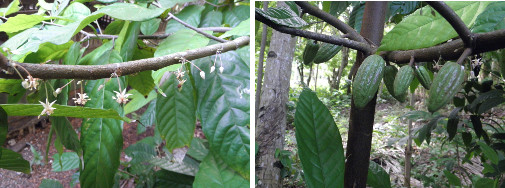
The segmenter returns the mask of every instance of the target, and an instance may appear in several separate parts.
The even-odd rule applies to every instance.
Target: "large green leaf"
[[[20,172],[22,172],[26,174],[30,174],[31,169],[29,161],[25,160],[22,156],[22,155],[11,150],[4,148],[2,148],[2,155],[0,158],[0,168]]]
[[[499,158],[497,152],[492,148],[485,143],[486,142],[479,141],[478,144],[480,147],[480,148],[486,157],[486,158],[490,160],[493,164],[498,165]]]
[[[243,21],[250,18],[250,6],[244,5],[240,5],[224,11],[224,24],[227,24],[231,26],[229,27],[235,27]]]
[[[59,172],[66,171],[78,168],[79,166],[80,160],[78,155],[74,152],[66,152],[61,155],[61,156],[57,153],[53,155],[52,170],[54,172]],[[61,160],[61,164],[60,162]]]
[[[499,2],[494,2],[490,4],[489,5],[477,18],[475,22],[475,24],[472,30],[472,32],[479,33],[489,32],[491,31],[503,29],[505,28],[505,2],[501,2],[497,1]]]
[[[5,17],[20,10],[22,8],[18,5],[20,5],[20,1],[18,0],[14,0],[5,8],[0,8],[0,14],[2,14],[4,18]]]
[[[4,108],[0,108],[0,146],[4,145],[8,131],[8,118],[7,113],[2,109]],[[0,147],[0,160],[2,157],[2,148]]]
[[[190,145],[192,139],[194,134],[196,119],[196,115],[194,90],[191,83],[189,82],[182,85],[179,90],[177,78],[175,74],[171,74],[161,87],[161,90],[166,94],[166,98],[160,94],[158,94],[156,105],[156,129],[159,131],[161,138],[165,140],[167,149],[171,152],[175,149]],[[186,76],[181,79],[188,79]]]
[[[51,122],[54,130],[59,140],[66,148],[77,152],[80,156],[82,153],[82,148],[81,148],[77,133],[76,133],[68,119],[65,117],[50,117]]]
[[[213,11],[208,12],[203,19],[200,24],[200,27],[217,27],[221,26],[223,18],[223,14],[219,11],[217,11],[213,10]]]
[[[80,42],[75,42],[77,43],[73,43],[71,47],[69,48],[68,53],[66,53],[63,63],[63,64],[68,65],[76,65],[78,62],[81,56],[80,50],[81,44]]]
[[[372,187],[375,188],[391,188],[390,176],[381,166],[376,163],[372,161],[370,161],[369,166],[367,178],[367,184]]]
[[[457,176],[453,174],[449,171],[447,170],[443,170],[444,174],[449,181],[450,185],[455,186],[461,186],[461,181]]]
[[[86,55],[78,61],[79,63],[77,64],[82,65],[99,65],[106,64],[109,62],[110,54],[111,54],[114,43],[110,41],[103,44],[99,47],[95,49],[91,52]]]
[[[170,8],[176,5],[177,4],[182,4],[195,1],[196,0],[160,0],[158,1],[162,7],[166,8]]]
[[[166,187],[175,188],[192,188],[193,180],[194,182],[194,177],[183,174],[178,173],[162,169],[163,170],[156,171],[155,175],[156,177],[156,182],[154,186],[156,188],[168,188]]]
[[[182,11],[175,15],[176,17],[190,25],[194,27],[198,27],[199,23],[200,25],[201,14],[204,8],[204,6],[192,5],[184,8]],[[173,19],[168,22],[167,21],[165,33],[173,33],[181,29],[185,28],[185,26]]]
[[[120,164],[120,155],[123,143],[122,132],[122,121],[113,119],[97,118],[91,118],[83,121],[81,137],[81,143],[83,150],[83,155],[84,167],[80,174],[81,187],[111,187],[114,183],[114,176]],[[111,98],[116,95],[112,91],[119,91],[118,82],[115,80],[104,83],[104,79],[88,81],[85,90],[90,96],[92,100],[85,104],[90,107],[110,109],[121,113],[122,109],[116,101]],[[101,84],[105,84],[104,88],[98,90]],[[124,82],[121,86],[125,87]]]
[[[160,25],[161,19],[157,18],[153,18],[153,19],[145,21],[142,22],[141,25],[140,29],[143,34],[146,35],[151,35],[155,33],[158,29]]]
[[[32,53],[28,53],[26,57],[19,62],[37,63],[40,63],[45,62],[49,60],[59,60],[66,56],[67,53],[69,49],[73,44],[73,40],[68,42],[60,45],[56,45],[51,43],[44,43],[40,45],[38,50],[37,51]]]
[[[209,152],[207,147],[208,143],[204,140],[196,137],[192,139],[191,145],[186,154],[199,161],[203,161],[206,156],[207,156]]]
[[[239,57],[236,52],[229,52],[221,54],[222,64],[224,68],[223,74],[216,70],[210,74],[210,68],[214,63],[215,57],[206,57],[194,62],[206,73],[205,80],[198,76],[194,76],[197,90],[198,88],[198,113],[200,114],[203,131],[209,142],[211,151],[215,151],[232,168],[237,171],[245,178],[249,178],[250,160],[249,162],[250,144],[250,138],[248,125],[250,118],[249,69],[248,64]],[[193,75],[199,75],[200,73],[197,68],[192,68]],[[216,66],[220,66],[219,57]]]
[[[238,26],[234,28],[229,31],[225,32],[224,34],[219,37],[221,38],[225,38],[231,36],[242,36],[249,35],[250,25],[250,20],[248,19],[246,20],[241,22]]]
[[[116,3],[109,5],[100,9],[94,13],[92,14],[97,14],[104,13],[114,18],[123,20],[136,21],[145,21],[159,16],[169,7],[165,8],[163,8],[149,9],[135,4],[129,3]]]
[[[176,32],[165,39],[161,42],[154,54],[155,57],[158,57],[178,52],[194,49],[200,48],[206,46],[209,42],[208,38],[200,34],[195,31],[187,29],[183,29]],[[183,38],[185,40],[179,40]]]
[[[130,102],[127,103],[124,107],[124,114],[128,114],[133,112],[136,111],[144,106],[157,97],[156,92],[153,90],[151,91],[147,97],[147,98],[136,90],[131,90],[127,93],[132,95],[133,96],[129,96]]]
[[[39,187],[40,188],[63,188],[63,186],[58,180],[50,179],[43,179]]]
[[[148,161],[156,156],[155,145],[151,145],[146,143],[138,142],[130,146],[124,150],[125,154],[132,158],[132,160],[128,163],[133,164],[138,164],[142,162]]]
[[[122,59],[122,61],[128,61],[132,59],[134,49],[138,48],[137,47],[137,41],[140,30],[141,22],[133,22],[127,21],[123,26],[123,28],[118,36],[118,37],[115,42],[115,50],[118,51]]]
[[[271,21],[277,24],[289,27],[299,28],[308,25],[307,23],[294,12],[290,9],[288,8],[281,7],[277,8],[270,8],[266,11],[262,10],[263,9],[256,8],[255,11]]]
[[[298,152],[303,168],[306,182],[309,187],[343,187],[344,169],[344,154],[341,137],[337,127],[334,122],[333,117],[323,103],[319,100],[314,92],[306,88],[301,93],[297,104],[295,116],[296,134],[296,138],[298,145]]]
[[[359,3],[354,6],[353,7],[352,11],[349,18],[348,25],[349,25],[357,31],[359,34],[361,29],[363,16],[364,13],[365,3]]]
[[[67,117],[88,118],[110,118],[120,120],[127,120],[127,118],[119,116],[117,112],[113,110],[109,109],[102,109],[86,107],[74,106],[65,106],[54,104],[52,107],[56,108],[51,116],[63,116]],[[39,116],[44,108],[41,104],[1,104],[0,106],[6,111],[9,116]],[[100,100],[98,98],[89,97],[93,100],[87,102],[89,103],[94,100]]]
[[[424,48],[433,46],[439,44],[457,36],[459,36],[449,23],[438,13],[432,14],[432,10],[431,7],[423,7],[404,19],[389,32],[384,37],[381,43],[380,51],[406,50]],[[471,27],[474,23],[477,17],[487,6],[491,2],[478,1],[480,2],[469,2],[471,1],[461,2],[452,1],[445,3],[451,8],[455,11],[455,12],[468,27]]]
[[[156,100],[153,100],[149,105],[142,116],[140,117],[139,122],[140,123],[137,127],[137,134],[140,134],[146,131],[146,128],[152,126],[155,122],[156,121],[155,116],[156,111],[155,113]]]
[[[223,188],[247,188],[250,186],[248,180],[243,178],[226,164],[225,161],[215,154],[211,152],[202,162],[200,165],[200,169],[196,175],[193,187],[198,188],[218,187]]]
[[[2,31],[8,33],[12,33],[16,32],[33,27],[34,26],[42,21],[50,19],[49,17],[45,17],[41,15],[31,14],[33,15],[20,14],[10,18],[5,23],[0,25],[0,31]]]
[[[184,158],[182,162],[175,161],[172,157],[169,157],[165,158],[153,158],[148,162],[151,164],[158,166],[163,169],[191,176],[195,176],[196,173],[199,172],[199,166],[198,162],[190,158],[186,157]]]
[[[21,84],[22,81],[18,79],[0,79],[0,93],[7,93],[11,95],[16,95],[25,91]]]
[[[141,94],[145,96],[149,95],[150,92],[153,91],[154,87],[155,87],[154,80],[152,77],[152,71],[150,70],[148,71],[144,71],[139,73],[135,75],[129,75],[128,78],[128,83],[132,88],[136,90]]]
[[[66,25],[70,22],[68,21],[67,20],[70,20],[77,21],[83,19],[91,14],[91,12],[89,8],[85,5],[81,3],[75,1],[67,7],[64,11],[62,15],[63,18],[68,19],[66,20],[58,20],[56,22],[57,24]]]

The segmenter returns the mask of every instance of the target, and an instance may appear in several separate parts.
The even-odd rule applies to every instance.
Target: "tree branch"
[[[362,42],[366,42],[366,41],[357,31],[334,16],[314,6],[310,5],[310,3],[306,2],[299,1],[295,1],[295,3],[303,9],[303,11],[323,20],[324,21],[333,26],[344,33],[344,34],[348,34],[349,38],[356,41]]]
[[[447,20],[458,34],[463,41],[465,45],[465,47],[472,47],[472,34],[468,27],[466,25],[461,19],[448,5],[443,2],[439,1],[426,1],[426,3],[430,5],[432,7],[443,17]]]
[[[227,27],[207,27],[203,28],[197,28],[202,31],[207,31],[220,32],[222,33],[231,30],[231,28]],[[138,38],[141,39],[163,39],[173,34],[174,33],[168,33],[168,34],[148,35],[139,35]],[[98,39],[114,39],[118,37],[118,35],[111,35],[103,34],[95,35],[91,34],[87,33],[89,34],[84,34],[89,37],[87,38]]]
[[[221,50],[222,53],[229,51],[238,49],[238,48],[249,44],[250,36],[244,36],[225,43],[216,44],[197,49],[174,53],[164,56],[125,62],[102,65],[65,65],[43,64],[19,63],[15,63],[15,66],[21,66],[29,72],[34,78],[47,79],[84,79],[89,80],[94,79],[109,78],[113,72],[121,76],[132,74],[148,70],[156,70],[171,65],[180,63],[178,59],[183,58],[189,60],[193,60],[208,56],[215,54],[217,50]],[[13,68],[13,63],[7,62],[7,59],[2,55],[0,55],[0,68],[8,71],[10,74],[0,71],[0,78],[20,79]],[[19,72],[26,78],[27,74],[24,70]]]
[[[366,53],[373,53],[376,51],[367,43],[359,42],[351,40],[326,35],[308,31],[297,29],[292,28],[276,24],[266,18],[260,14],[255,13],[256,20],[257,20],[280,32],[293,35],[311,39],[337,45],[341,45],[350,48],[365,52]]]
[[[415,55],[416,61],[421,62],[430,62],[434,60],[441,58],[445,60],[455,60],[459,58],[463,52],[465,48],[464,44],[462,39],[458,39],[443,44],[427,48],[411,50],[401,51],[393,51],[381,52],[380,55],[383,56],[386,61],[396,62],[394,63],[401,64],[408,63],[410,59],[410,56]],[[474,47],[471,54],[475,54],[487,52],[505,48],[505,30],[498,30],[490,32],[474,34]]]
[[[194,27],[183,21],[178,18],[171,13],[169,11],[168,16],[180,23],[186,27],[199,33],[209,38],[222,43],[228,42],[228,41],[214,36],[204,32],[199,29]]]

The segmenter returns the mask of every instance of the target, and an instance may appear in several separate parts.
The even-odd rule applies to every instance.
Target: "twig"
[[[263,24],[262,35],[260,47],[260,51],[258,64],[257,77],[256,91],[255,102],[255,119],[259,118],[258,117],[260,101],[262,99],[260,99],[263,75],[263,67],[264,53],[266,45],[267,35],[267,28],[266,24]],[[267,11],[268,2],[264,0],[263,5],[263,11]]]
[[[168,13],[169,17],[170,17],[180,23],[186,27],[199,33],[203,35],[208,38],[215,40],[222,43],[228,42],[228,41],[214,36],[204,32],[199,29],[192,26],[181,20],[175,16],[171,13]]]
[[[469,29],[461,19],[448,5],[443,2],[439,1],[426,1],[426,3],[432,7],[443,17],[447,20],[458,34],[463,41],[465,45],[465,47],[472,47],[472,42],[473,40],[471,31]]]
[[[292,28],[276,24],[262,16],[261,14],[255,13],[255,18],[259,21],[280,32],[311,39],[337,45],[341,45],[350,48],[354,49],[368,53],[374,53],[375,49],[374,49],[368,44],[364,42],[359,42],[351,40],[340,38],[308,31],[297,29]]]
[[[356,41],[361,42],[366,42],[364,38],[359,34],[358,35],[357,31],[334,16],[330,14],[325,12],[318,8],[310,4],[309,2],[295,1],[295,3],[303,9],[303,11],[316,17],[321,19],[341,31],[345,34],[349,34],[349,38]]]
[[[457,61],[458,64],[462,65],[463,61],[470,55],[472,54],[472,49],[470,48],[466,48],[461,55]]]
[[[166,34],[148,35],[139,35],[138,38],[141,39],[163,39],[173,34],[174,33],[170,33]],[[93,35],[91,34],[86,36],[87,38],[96,39],[111,39],[118,38],[118,35],[111,35],[105,34]],[[205,28],[198,28],[202,31],[225,32],[231,30],[231,28],[227,27],[207,27]]]
[[[82,79],[87,80],[109,78],[111,74],[119,70],[123,76],[149,70],[157,70],[164,67],[175,64],[178,64],[180,58],[184,58],[187,60],[192,60],[213,55],[219,50],[224,53],[249,44],[250,36],[244,36],[225,43],[216,44],[197,49],[174,53],[164,56],[125,62],[102,65],[66,65],[44,64],[19,63],[15,66],[20,66],[28,70],[34,78],[45,79]],[[16,75],[0,72],[0,78],[20,79]],[[12,72],[9,64],[6,62],[0,62],[0,66],[9,65],[7,71]],[[0,55],[0,56],[0,61],[7,59]]]

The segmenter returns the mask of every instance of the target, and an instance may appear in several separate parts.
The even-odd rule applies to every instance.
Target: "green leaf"
[[[250,6],[245,5],[241,5],[239,6],[233,7],[233,9],[224,11],[224,24],[227,24],[231,26],[229,27],[235,27],[243,21],[250,18]]]
[[[155,53],[154,52],[154,57],[158,57],[178,52],[194,49],[200,48],[206,46],[209,42],[208,38],[200,34],[195,31],[187,29],[183,29],[176,32],[165,39],[160,43]],[[179,40],[183,38],[185,40]]]
[[[2,155],[0,158],[0,168],[24,173],[29,175],[31,170],[30,163],[22,157],[22,155],[11,150],[4,148],[2,148]]]
[[[14,0],[5,8],[0,8],[0,14],[3,14],[3,17],[5,17],[20,10],[22,8],[18,5],[20,5],[20,1],[18,0]]]
[[[141,108],[157,97],[156,92],[153,90],[151,91],[147,97],[147,98],[136,90],[131,90],[127,93],[133,95],[129,97],[132,100],[124,106],[124,113],[127,114],[134,112]]]
[[[479,188],[482,187],[487,187],[492,188],[496,187],[495,184],[494,180],[492,179],[486,178],[482,178],[477,176],[472,179],[473,185],[473,187]]]
[[[81,143],[83,150],[83,155],[84,167],[80,175],[81,187],[111,187],[114,183],[114,178],[120,163],[120,156],[123,144],[122,127],[123,122],[119,120],[100,118],[93,118],[82,122]],[[87,106],[97,108],[102,108],[120,111],[122,110],[121,106],[111,98],[116,95],[112,91],[119,91],[118,82],[112,81],[105,83],[104,79],[99,80],[89,80],[84,91],[89,94],[92,100],[85,104]],[[98,88],[102,83],[106,86],[98,92]],[[124,85],[124,81],[120,78]]]
[[[220,38],[225,38],[231,36],[242,36],[249,35],[250,25],[250,21],[249,19],[242,22],[236,27],[232,29],[231,30],[226,32],[222,35],[221,34]]]
[[[178,85],[179,83],[175,74],[171,74],[168,79],[162,84],[161,89],[166,94],[166,98],[160,94],[158,94],[156,105],[156,128],[159,132],[162,139],[166,140],[166,148],[171,152],[175,149],[190,145],[192,139],[194,134],[196,119],[195,99],[193,86],[190,82],[183,84],[179,89]],[[186,76],[179,79],[188,79]]]
[[[208,12],[203,19],[200,24],[200,27],[218,27],[222,25],[223,15],[221,12],[213,10],[213,11]]]
[[[294,1],[286,1],[286,3],[285,1],[286,5],[288,5],[291,10],[297,15],[299,15],[299,12],[298,7],[295,3]],[[324,6],[324,5],[328,2],[323,2],[323,8]]]
[[[195,177],[177,173],[162,169],[162,170],[157,171],[155,172],[156,182],[154,186],[156,188],[164,188],[168,187],[179,188],[192,188],[193,180],[194,182],[194,178]]]
[[[298,28],[308,25],[304,20],[300,18],[297,14],[290,9],[282,7],[278,7],[280,8],[270,8],[266,11],[261,10],[263,9],[256,8],[255,11],[271,21],[277,24],[289,27]]]
[[[139,73],[135,75],[129,75],[128,78],[128,83],[132,88],[136,90],[141,94],[145,96],[149,95],[150,92],[153,91],[154,87],[155,87],[154,80],[152,77],[152,71],[150,70],[148,71],[144,71]]]
[[[59,172],[66,171],[78,168],[79,166],[80,160],[78,155],[74,152],[66,152],[61,155],[61,156],[57,153],[53,155],[52,170],[54,172]],[[60,159],[61,161],[61,167],[60,164]]]
[[[30,53],[26,56],[22,62],[35,63],[41,63],[45,62],[49,60],[59,60],[63,58],[67,54],[68,50],[72,45],[74,43],[72,40],[68,42],[60,45],[56,45],[51,43],[44,43],[40,45],[38,50],[34,53]]]
[[[161,8],[149,9],[135,4],[127,3],[116,3],[109,5],[100,9],[94,13],[92,14],[97,14],[104,13],[114,18],[123,20],[132,21],[145,21],[159,16],[169,7],[165,8]]]
[[[132,158],[132,160],[128,163],[133,164],[137,164],[143,162],[148,161],[156,156],[155,145],[151,145],[146,143],[139,142],[129,146],[129,147],[124,150],[125,154]]]
[[[10,95],[16,95],[24,92],[26,90],[22,87],[21,83],[22,81],[18,79],[0,79],[0,93],[7,93]]]
[[[81,44],[80,42],[76,42],[75,44],[74,42],[68,51],[68,52],[65,56],[63,63],[65,65],[76,65],[78,62],[81,56],[80,50]]]
[[[365,3],[358,3],[358,4],[354,6],[351,13],[349,18],[348,25],[349,25],[357,31],[357,33],[360,33],[364,11],[365,7]]]
[[[68,119],[65,117],[50,117],[50,120],[52,124],[54,130],[62,144],[68,149],[76,152],[80,155],[82,155],[82,150],[78,137],[77,133],[76,133]]]
[[[450,184],[450,185],[455,186],[461,186],[461,181],[457,176],[453,174],[449,171],[448,170],[444,170],[443,172],[444,174],[448,180]]]
[[[176,71],[183,65],[179,64],[174,64],[152,72],[152,76],[155,82],[155,85],[159,85],[159,83],[161,79],[165,73],[165,72],[170,71]]]
[[[436,13],[434,15],[429,13],[432,11],[431,7],[427,6],[418,10],[404,19],[398,24],[388,33],[384,37],[378,50],[381,51],[408,50],[429,47],[439,44],[457,36],[459,36],[452,27],[440,14]],[[446,2],[447,5],[455,11],[455,12],[468,27],[471,27],[474,23],[477,17],[487,6],[491,2],[486,2],[482,1],[478,2],[457,2]]]
[[[220,157],[210,152],[200,165],[200,169],[196,175],[193,187],[198,188],[214,187],[233,188],[247,188],[250,186],[248,180],[243,178],[236,172],[227,165]]]
[[[133,53],[132,53],[137,47],[137,43],[138,35],[140,31],[140,28],[141,22],[126,22],[123,27],[115,43],[115,49],[120,55],[122,59],[122,61],[128,61],[132,59]]]
[[[185,7],[182,11],[177,14],[173,15],[175,16],[181,20],[194,27],[198,27],[199,23],[200,25],[201,14],[204,8],[204,6],[192,5]],[[166,25],[165,33],[173,33],[180,30],[181,29],[185,28],[185,26],[175,20],[171,19],[173,20],[168,21]],[[189,39],[191,38],[186,38]]]
[[[109,62],[110,56],[113,46],[114,42],[110,41],[103,44],[99,47],[93,50],[93,51],[89,53],[79,60],[79,65],[101,65],[106,64]]]
[[[51,19],[49,17],[45,17],[41,15],[31,14],[33,15],[20,14],[10,18],[5,23],[0,25],[0,31],[2,31],[8,33],[13,33],[30,28],[34,26],[42,21]]]
[[[78,2],[74,2],[67,7],[66,7],[62,15],[62,17],[67,19],[70,20],[76,21],[81,20],[85,18],[91,14],[91,13],[90,9],[83,4]],[[57,20],[56,22],[57,24],[66,25],[70,22],[66,20]]]
[[[499,158],[498,155],[495,150],[486,144],[485,142],[480,141],[478,142],[477,142],[485,156],[495,165],[498,165]]]
[[[295,114],[296,138],[298,145],[298,152],[303,168],[308,187],[343,187],[344,169],[345,160],[341,137],[337,127],[334,122],[333,117],[323,103],[317,98],[316,94],[309,89],[305,88],[300,95],[297,105]]]
[[[157,158],[150,159],[149,163],[158,166],[163,169],[183,174],[190,176],[195,176],[196,173],[199,172],[199,166],[198,162],[190,158],[186,157],[184,158],[182,162],[179,162],[169,158]]]
[[[6,112],[0,106],[0,146],[4,146],[6,138],[8,131],[8,117]],[[0,147],[0,160],[2,157],[2,148]]]
[[[457,132],[457,127],[459,122],[459,118],[458,114],[462,107],[458,107],[454,109],[453,109],[450,114],[448,118],[447,125],[447,130],[449,137],[449,141],[453,139],[455,136]]]
[[[216,70],[210,74],[210,66],[214,64],[215,57],[208,57],[200,59],[194,62],[206,73],[205,80],[198,76],[194,76],[195,83],[197,90],[198,106],[197,110],[201,117],[201,124],[205,135],[209,142],[211,151],[215,151],[231,168],[239,172],[245,178],[249,179],[250,167],[249,155],[250,151],[250,135],[248,126],[250,118],[250,93],[250,89],[249,65],[240,58],[236,52],[227,52],[220,55],[216,64],[220,66],[221,62],[221,58],[224,69],[223,74]],[[200,71],[192,67],[192,75],[199,75]]]
[[[155,122],[155,113],[156,100],[153,100],[147,108],[143,115],[141,117],[139,121],[140,125],[137,126],[137,134],[141,134],[141,133],[145,132],[146,128],[152,126]]]
[[[177,4],[182,4],[195,1],[196,0],[160,0],[158,1],[162,7],[166,8],[170,8],[176,5]]]
[[[40,188],[63,188],[63,186],[58,180],[50,179],[43,179],[39,187]]]
[[[430,143],[431,135],[432,130],[435,129],[438,124],[439,120],[443,117],[441,116],[436,116],[429,121],[429,123],[424,126],[420,129],[419,130],[417,138],[419,141],[419,143],[422,143],[425,139],[428,144]]]
[[[477,18],[475,22],[475,24],[472,29],[472,32],[477,33],[482,33],[503,29],[505,28],[505,2],[492,2]]]
[[[141,22],[140,31],[145,35],[151,35],[155,33],[157,31],[161,21],[162,20],[158,18],[154,18],[149,20]]]
[[[382,167],[373,161],[370,161],[369,166],[367,178],[367,184],[372,187],[375,188],[389,188],[391,187],[390,176]]]
[[[208,155],[209,151],[206,145],[208,145],[208,143],[204,140],[196,137],[192,139],[191,145],[189,148],[189,149],[186,154],[199,161],[203,161],[206,156]]]
[[[56,108],[51,116],[57,117],[58,116],[70,117],[85,118],[110,118],[119,120],[123,120],[127,121],[128,120],[124,117],[119,116],[117,112],[113,110],[109,109],[101,109],[85,107],[75,106],[65,106],[54,104],[52,107]],[[1,104],[0,106],[6,111],[9,116],[39,116],[44,108],[41,104]],[[92,102],[94,98],[90,97],[92,100],[87,102]]]

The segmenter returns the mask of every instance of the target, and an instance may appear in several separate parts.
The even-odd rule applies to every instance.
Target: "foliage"
[[[55,137],[54,145],[58,153],[53,155],[52,171],[59,172],[78,169],[72,177],[72,187],[78,181],[81,187],[117,187],[121,179],[133,179],[137,187],[249,187],[249,154],[250,150],[249,115],[249,46],[225,53],[218,50],[214,55],[191,62],[181,59],[181,64],[137,73],[132,75],[122,75],[119,69],[108,79],[88,80],[71,80],[67,79],[41,80],[30,76],[21,80],[0,79],[0,92],[8,94],[9,104],[0,104],[0,144],[4,143],[7,130],[7,116],[50,116],[51,126],[46,153],[52,144],[50,140]],[[158,1],[133,1],[129,3],[121,3],[113,1],[96,1],[94,13],[81,1],[66,1],[40,4],[39,12],[31,15],[19,14],[0,24],[0,31],[6,32],[11,37],[2,46],[2,53],[13,61],[31,63],[44,63],[70,65],[101,65],[153,58],[193,49],[199,49],[216,43],[195,30],[210,27],[227,27],[228,31],[223,34],[211,31],[205,33],[229,41],[249,34],[249,2],[213,1],[203,5],[191,0],[174,1],[162,0]],[[22,172],[30,174],[30,165],[41,164],[43,156],[33,148],[34,160],[29,163],[16,153],[4,148],[0,152],[0,168]],[[146,138],[123,149],[123,123],[135,121],[139,122],[138,132],[142,133],[150,126],[155,126],[155,136]],[[80,138],[66,117],[82,118],[83,122],[80,128]],[[6,8],[0,10],[6,16],[19,10],[19,1],[15,0]],[[195,127],[199,122],[207,139],[193,138]],[[97,19],[106,15],[115,19],[111,24],[97,25]],[[58,181],[45,179],[40,186],[54,187],[62,185]],[[84,47],[92,40],[98,40],[102,45],[94,50]],[[163,39],[144,41],[139,36],[159,36],[168,33]],[[18,102],[26,92],[28,104]],[[147,107],[145,114],[135,114],[136,110]],[[119,161],[123,151],[128,161]],[[159,28],[163,23],[170,16],[165,28]],[[113,41],[102,34],[114,35]],[[77,32],[83,38],[75,40]],[[74,106],[69,106],[69,99],[73,101]],[[74,98],[68,95],[76,91]],[[73,152],[63,152],[64,148]]]

